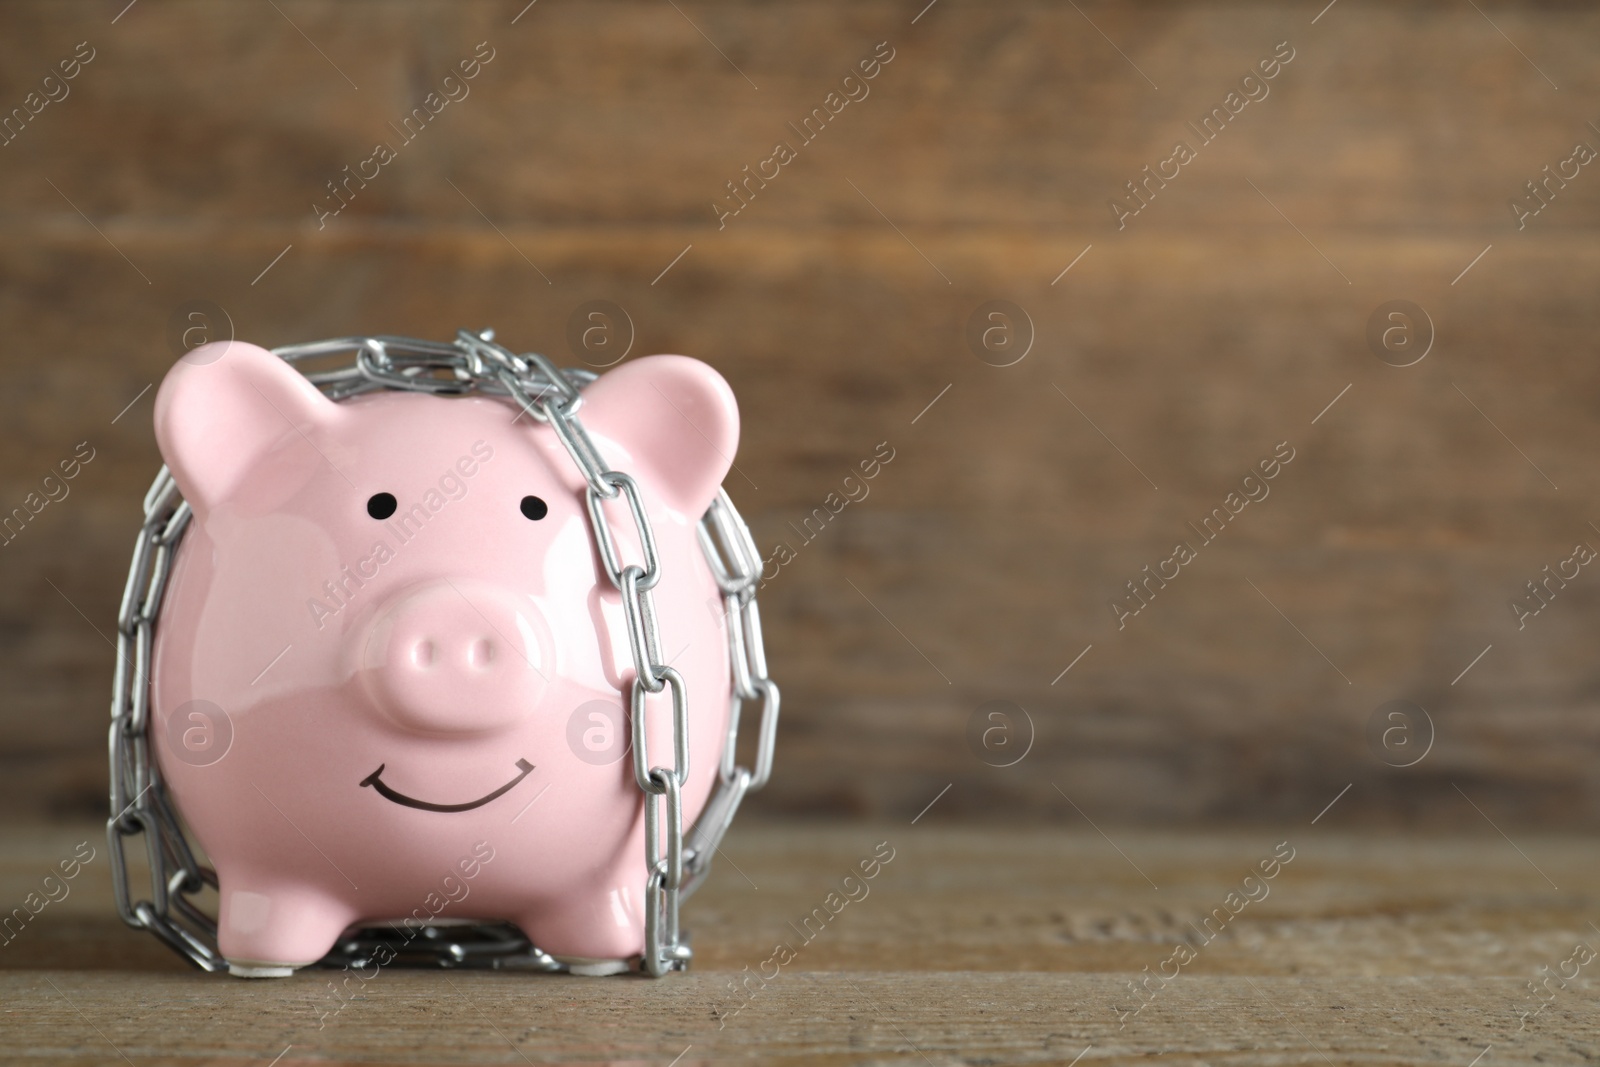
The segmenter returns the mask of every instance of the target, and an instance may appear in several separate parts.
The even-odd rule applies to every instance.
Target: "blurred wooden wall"
[[[759,804],[766,812],[913,817],[941,791],[936,816],[1077,822],[1309,820],[1349,784],[1328,820],[1454,822],[1585,826],[1600,822],[1600,574],[1587,567],[1521,630],[1507,603],[1584,541],[1598,548],[1600,166],[1583,166],[1521,230],[1508,202],[1581,141],[1600,148],[1600,13],[1576,3],[1022,3],[681,0],[356,3],[89,1],[0,6],[0,109],[16,108],[83,41],[94,58],[0,150],[1,511],[17,506],[82,441],[96,457],[0,554],[0,797],[9,813],[99,811],[114,616],[143,493],[156,466],[148,388],[169,365],[168,319],[188,299],[225,307],[238,336],[268,345],[369,330],[444,338],[468,324],[572,363],[567,321],[584,301],[612,300],[635,324],[634,352],[683,351],[715,364],[737,389],[747,421],[732,490],[764,546],[795,549],[763,593],[773,668],[786,693],[778,772]],[[1123,630],[1108,605],[1285,441],[1294,461]],[[1420,364],[1387,366],[1365,340],[1373,309],[1400,298],[1423,306],[1437,335]],[[1394,769],[1368,737],[1374,710],[1396,698],[1426,707],[1437,735],[1421,763]],[[1015,766],[985,766],[967,742],[974,711],[996,699],[1026,708],[1036,736]],[[1025,308],[1034,343],[1015,366],[989,366],[968,345],[968,319],[991,299]],[[1283,41],[1295,55],[1210,145],[1188,131]],[[1120,231],[1107,201],[1183,139],[1197,155]],[[392,130],[482,41],[494,56],[409,145]],[[790,131],[883,42],[894,56],[809,145]],[[896,457],[811,543],[794,530],[883,441]],[[720,229],[713,204],[784,139],[797,156]],[[397,156],[320,229],[313,206],[383,140]]]

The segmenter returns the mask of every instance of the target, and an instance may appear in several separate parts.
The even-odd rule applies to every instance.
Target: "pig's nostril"
[[[432,666],[435,656],[435,646],[431,640],[424,639],[417,642],[411,649],[411,660],[416,667],[425,669]]]
[[[494,656],[495,648],[492,642],[488,638],[480,637],[470,643],[467,652],[467,661],[470,666],[480,669],[487,668]]]

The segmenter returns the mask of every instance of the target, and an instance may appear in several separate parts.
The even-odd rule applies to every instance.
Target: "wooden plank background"
[[[652,0],[359,4],[37,0],[0,7],[0,114],[10,111],[85,40],[94,58],[0,150],[1,512],[13,508],[85,440],[96,457],[0,554],[0,804],[61,817],[101,810],[113,619],[143,492],[156,466],[148,391],[170,362],[168,319],[186,299],[216,301],[242,338],[270,344],[363,331],[446,337],[468,324],[569,362],[567,319],[584,300],[613,300],[637,327],[633,352],[680,351],[711,361],[736,387],[747,419],[733,491],[767,552],[787,540],[797,553],[763,592],[773,667],[786,693],[778,772],[759,804],[767,813],[910,818],[941,790],[947,817],[1177,823],[1307,818],[1352,782],[1339,814],[1356,822],[1593,827],[1600,812],[1595,642],[1600,579],[1585,571],[1521,631],[1507,601],[1596,532],[1600,171],[1586,166],[1520,231],[1507,202],[1581,140],[1600,147],[1600,16],[1589,4],[1497,2],[1041,3]],[[1223,535],[1121,631],[1107,603],[1285,440],[1297,457]],[[1285,40],[1295,58],[1120,232],[1106,203]],[[711,205],[882,41],[894,55],[852,103],[722,230]],[[322,229],[311,206],[482,42],[494,51],[464,99],[450,104]],[[1395,298],[1422,304],[1437,330],[1429,356],[1407,369],[1385,365],[1364,340],[1369,314]],[[976,708],[998,698],[1026,707],[1036,733],[1026,759],[1006,769],[984,765],[965,741]],[[1368,719],[1391,698],[1428,708],[1437,737],[1417,766],[1387,767],[1367,741]],[[1021,363],[990,367],[967,346],[967,320],[994,298],[1025,307],[1036,337]],[[883,440],[896,451],[870,491],[803,546],[793,529]]]

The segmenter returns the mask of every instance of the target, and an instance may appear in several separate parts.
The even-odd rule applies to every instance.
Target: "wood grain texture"
[[[952,814],[1002,819],[1074,816],[1053,782],[1097,818],[1188,823],[1309,817],[1348,782],[1347,818],[1484,827],[1463,793],[1498,822],[1591,828],[1600,817],[1593,634],[1600,594],[1587,570],[1520,631],[1507,602],[1595,531],[1597,218],[1600,179],[1587,167],[1520,231],[1506,201],[1594,132],[1599,16],[1584,4],[1339,3],[1314,22],[1320,4],[1002,4],[916,3],[569,2],[469,3],[220,5],[143,0],[121,16],[99,1],[0,8],[0,106],[10,107],[82,39],[97,55],[0,155],[0,311],[8,385],[0,395],[0,512],[18,504],[80,440],[98,450],[79,480],[0,552],[0,802],[36,813],[85,814],[103,806],[103,736],[112,624],[142,492],[156,466],[147,389],[171,362],[166,324],[179,302],[202,296],[227,308],[239,336],[269,344],[368,330],[444,337],[468,323],[568,361],[567,318],[585,299],[615,300],[636,324],[635,352],[683,351],[711,361],[734,384],[746,416],[738,469],[728,483],[769,555],[786,542],[795,553],[762,593],[774,669],[786,693],[778,776],[756,803],[770,813],[909,817],[950,781]],[[1284,39],[1297,51],[1270,87],[1119,232],[1105,204]],[[1298,451],[1282,476],[1123,630],[1107,606],[1283,440]],[[322,229],[311,206],[482,40],[496,50],[465,99],[449,105]],[[895,59],[723,229],[710,205],[883,40]],[[1372,310],[1396,297],[1423,304],[1438,330],[1428,358],[1403,370],[1374,359],[1363,336]],[[974,709],[996,698],[1028,708],[1037,734],[1028,758],[1006,770],[983,766],[963,740]],[[976,306],[999,297],[1028,310],[1037,340],[1022,363],[998,369],[976,359],[963,334]],[[1375,708],[1401,697],[1428,708],[1438,740],[1415,768],[1385,767],[1364,734]],[[883,440],[896,452],[871,489],[808,542],[796,529]]]
[[[122,928],[110,906],[104,852],[0,952],[6,1054],[26,1063],[100,1064],[122,1055],[138,1065],[291,1063],[658,1063],[967,1063],[1135,1063],[1152,1057],[1181,1064],[1466,1064],[1490,1045],[1489,1062],[1591,1063],[1600,1043],[1595,981],[1588,972],[1537,1000],[1526,987],[1571,956],[1575,943],[1595,945],[1597,859],[1586,840],[1568,836],[1418,836],[1338,829],[1336,813],[1313,825],[1182,836],[1108,826],[1109,841],[1080,822],[1065,829],[952,829],[937,807],[916,824],[741,824],[729,839],[718,870],[685,912],[697,949],[695,969],[659,982],[389,969],[360,982],[330,970],[262,983],[194,973],[151,938]],[[0,903],[19,906],[56,862],[99,831],[90,825],[9,828],[0,837]],[[894,858],[806,942],[795,927],[882,841]],[[1196,958],[1142,995],[1129,987],[1161,969],[1178,943],[1193,944]],[[1256,897],[1221,925],[1201,926],[1239,889]],[[1260,864],[1276,853],[1293,857],[1262,881]],[[796,952],[787,966],[768,965],[779,941]]]

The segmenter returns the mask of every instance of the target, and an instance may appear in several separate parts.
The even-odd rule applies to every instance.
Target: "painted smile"
[[[370,775],[359,783],[360,787],[373,787],[379,795],[397,804],[422,810],[449,813],[468,811],[484,805],[507,793],[536,768],[524,759],[520,759],[515,763],[521,773],[505,784],[479,799],[459,804],[438,804],[411,798],[392,789],[380,779],[386,765],[381,765]]]

